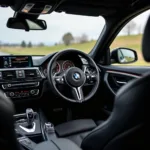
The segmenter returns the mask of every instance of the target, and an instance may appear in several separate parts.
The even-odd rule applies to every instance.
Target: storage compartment
[[[55,127],[55,130],[58,136],[61,137],[70,136],[70,135],[79,133],[83,132],[90,131],[95,128],[96,128],[96,126],[95,122],[91,119],[83,119],[79,120],[75,120],[65,123],[59,125]]]

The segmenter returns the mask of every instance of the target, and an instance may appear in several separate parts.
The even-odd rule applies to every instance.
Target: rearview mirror
[[[34,30],[45,30],[47,29],[47,25],[45,21],[43,20],[36,19],[36,20],[25,19],[17,18],[9,18],[7,22],[7,27],[10,28],[15,29],[19,29],[27,31]]]
[[[132,63],[138,60],[137,54],[136,51],[128,48],[118,48],[113,50],[112,49],[111,56],[111,63],[112,63],[127,64]]]

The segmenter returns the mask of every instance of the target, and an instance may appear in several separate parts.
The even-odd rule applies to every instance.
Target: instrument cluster
[[[72,67],[75,67],[75,64],[70,60],[58,60],[55,65],[53,70],[53,74],[57,74],[62,73],[62,72],[67,70],[68,69]],[[47,76],[47,70],[48,62],[44,67],[43,72],[44,70],[44,75]]]

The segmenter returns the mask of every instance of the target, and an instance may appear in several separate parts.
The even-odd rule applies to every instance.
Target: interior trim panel
[[[141,76],[137,75],[135,75],[128,73],[116,71],[112,71],[108,70],[110,71],[106,71],[107,73],[118,74],[126,76],[128,76],[136,78],[141,78]]]
[[[112,93],[115,95],[116,95],[117,91],[124,85],[128,83],[130,81],[134,79],[138,79],[142,77],[141,76],[135,75],[128,73],[117,71],[108,70],[108,72],[107,70],[104,76],[104,82],[108,88],[111,92]]]

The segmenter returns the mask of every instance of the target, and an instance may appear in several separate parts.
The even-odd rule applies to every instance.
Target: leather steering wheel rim
[[[88,56],[88,55],[81,51],[73,49],[67,49],[69,50],[64,50],[57,53],[53,56],[48,65],[47,70],[48,80],[52,91],[57,95],[70,102],[79,103],[85,102],[86,101],[92,98],[96,92],[99,86],[100,81],[99,70],[93,59]],[[80,56],[84,58],[88,61],[88,64],[95,69],[96,73],[95,79],[96,81],[94,84],[92,89],[87,96],[83,97],[85,98],[81,100],[74,99],[67,97],[60,92],[56,86],[56,82],[55,78],[53,74],[53,70],[54,62],[55,64],[57,60],[63,55],[69,54],[67,53],[71,53],[77,56]],[[67,82],[65,78],[64,77],[63,82]],[[86,83],[84,81],[82,86]],[[77,69],[77,67],[74,67],[74,69]],[[66,70],[69,71],[69,70],[70,69]],[[86,82],[86,77],[85,80]],[[68,86],[70,86],[69,84]],[[78,86],[77,88],[79,88]]]

